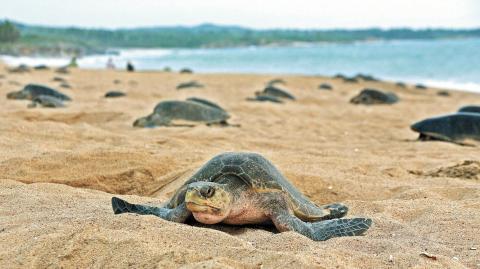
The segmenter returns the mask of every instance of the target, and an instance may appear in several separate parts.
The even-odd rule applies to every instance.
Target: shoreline
[[[433,89],[442,90],[451,90],[459,92],[476,93],[480,93],[480,83],[468,82],[442,81],[423,79],[402,79],[382,78],[372,75],[381,82],[393,84],[399,82],[403,82],[409,87],[415,87],[416,84],[421,84]],[[246,76],[251,75],[276,77],[281,76],[300,77],[323,78],[333,78],[333,75],[317,74],[287,73],[267,73],[231,72],[227,71],[223,72],[198,72],[194,70],[195,74],[206,75],[242,75]],[[171,73],[173,74],[178,73],[178,70],[166,71],[159,69],[153,69],[151,70],[145,69],[135,71],[138,73]],[[95,72],[96,71],[108,71],[104,68],[83,67],[79,67],[75,69]],[[54,68],[64,66],[69,60],[68,58],[64,58],[56,65],[50,66],[50,68]],[[1,59],[2,55],[0,55],[0,66],[4,66],[10,68],[16,65],[9,65]],[[123,70],[118,68],[110,71],[122,72]],[[356,74],[352,74],[351,76],[362,74],[358,73]],[[36,65],[30,65],[31,68]]]

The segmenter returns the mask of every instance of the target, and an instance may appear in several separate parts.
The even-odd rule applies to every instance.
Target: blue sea
[[[138,70],[160,70],[168,66],[173,70],[178,70],[185,67],[192,68],[195,72],[210,73],[244,73],[322,75],[334,75],[340,73],[347,75],[354,75],[358,73],[370,74],[385,80],[421,83],[432,86],[474,91],[480,92],[480,39],[459,39],[457,40],[434,40],[380,41],[349,43],[300,44],[284,46],[196,49],[111,49],[117,53],[110,55],[95,55],[83,57],[78,61],[80,66],[86,68],[105,68],[108,58],[112,58],[117,68],[124,68],[127,60],[131,60]],[[23,63],[31,65],[43,64],[58,66],[68,63],[69,58],[35,58],[0,56],[3,61],[13,65]]]

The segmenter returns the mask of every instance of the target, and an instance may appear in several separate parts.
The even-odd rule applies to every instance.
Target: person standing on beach
[[[69,62],[68,67],[74,67],[72,68],[78,67],[77,61],[77,57],[73,56],[75,57],[72,57],[70,63]]]
[[[108,58],[107,64],[106,67],[108,69],[115,69],[115,64],[114,66],[113,60],[112,58]]]
[[[126,68],[128,72],[134,72],[135,70],[134,66],[133,65],[129,60],[127,63],[127,64]]]

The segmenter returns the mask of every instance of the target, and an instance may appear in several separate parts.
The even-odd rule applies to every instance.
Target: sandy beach
[[[52,70],[15,74],[7,73],[5,65],[0,68],[0,268],[175,268],[480,268],[480,168],[478,147],[466,147],[444,142],[417,142],[417,135],[408,127],[414,122],[428,117],[455,112],[460,106],[480,103],[480,95],[452,90],[449,97],[436,95],[439,89],[418,90],[413,87],[403,88],[387,82],[345,83],[338,79],[316,76],[221,74],[185,74],[158,72],[136,72],[73,69],[68,75],[57,74]],[[364,236],[335,238],[322,242],[315,242],[294,232],[278,233],[273,229],[221,225],[177,224],[155,217],[130,214],[114,215],[109,201],[113,195],[138,203],[161,204],[204,163],[214,156],[225,151],[247,151],[260,153],[272,162],[297,188],[318,205],[340,201],[351,207],[348,216],[365,216],[373,219],[374,225]],[[201,97],[218,103],[231,114],[229,122],[242,127],[165,127],[146,129],[132,127],[133,121],[152,112],[156,104],[163,100],[184,100],[189,97]],[[27,108],[29,101],[6,100],[7,92],[19,90],[29,82],[50,86],[72,97],[66,108]],[[281,77],[287,82],[285,86],[298,100],[279,104],[244,101],[271,79]],[[349,100],[365,87],[395,92],[401,99],[397,104],[368,106],[350,104]],[[177,84],[195,79],[206,86],[200,89],[175,90]],[[111,89],[127,92],[127,97],[107,99],[102,96]],[[61,89],[53,77],[62,77],[71,85],[71,89]],[[329,83],[335,88],[331,91],[317,89],[320,83]]]

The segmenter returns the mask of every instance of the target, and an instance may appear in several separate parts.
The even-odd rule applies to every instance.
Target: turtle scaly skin
[[[131,204],[116,197],[112,197],[112,206],[115,214],[130,212],[139,214],[154,215],[167,220],[184,223],[191,214],[199,222],[207,224],[223,223],[236,225],[262,223],[273,223],[280,232],[287,231],[294,231],[317,241],[325,240],[333,237],[361,235],[371,226],[372,220],[366,218],[338,219],[346,215],[348,208],[342,204],[332,204],[319,207],[310,201],[297,190],[267,159],[256,153],[241,153],[229,152],[216,156],[199,169],[174,195],[164,207],[156,207]]]

